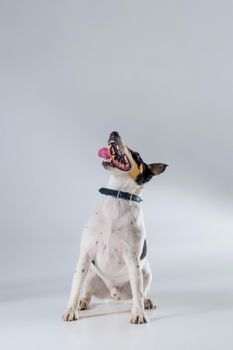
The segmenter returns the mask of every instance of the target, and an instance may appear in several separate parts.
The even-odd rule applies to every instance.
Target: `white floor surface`
[[[61,349],[143,349],[165,350],[169,349],[190,350],[194,349],[209,350],[233,350],[233,323],[232,290],[222,289],[209,290],[173,290],[156,293],[157,311],[147,311],[148,323],[144,325],[133,325],[129,323],[130,305],[124,302],[103,302],[95,301],[90,310],[81,312],[80,320],[66,324],[62,321],[61,316],[66,300],[65,296],[54,296],[8,301],[0,304],[0,313],[1,317],[0,326],[1,331],[0,342],[0,348],[5,350],[10,349]]]

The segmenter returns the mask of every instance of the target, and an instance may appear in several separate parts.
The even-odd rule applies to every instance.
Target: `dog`
[[[151,180],[154,176],[164,172],[168,164],[158,163],[146,164],[138,153],[130,149],[124,142],[118,132],[114,131],[110,134],[107,147],[100,149],[98,154],[103,160],[102,165],[110,174],[107,188],[100,188],[100,193],[104,195],[95,213],[90,218],[83,231],[80,247],[80,255],[74,273],[69,301],[63,316],[64,321],[71,321],[79,319],[79,311],[88,309],[92,296],[100,298],[111,298],[116,300],[125,299],[132,299],[132,308],[130,322],[134,324],[142,324],[147,322],[144,310],[155,308],[154,303],[147,296],[152,280],[152,275],[150,266],[146,256],[147,251],[145,230],[140,195],[144,184]]]

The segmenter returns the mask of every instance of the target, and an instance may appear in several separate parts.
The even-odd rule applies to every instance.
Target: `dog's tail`
[[[120,293],[119,288],[115,287],[113,289],[112,287],[110,294],[111,292],[111,297],[115,300],[120,300]]]

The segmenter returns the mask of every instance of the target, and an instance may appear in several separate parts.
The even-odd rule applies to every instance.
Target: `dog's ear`
[[[164,172],[166,168],[169,165],[162,163],[151,163],[153,164],[148,164],[148,166],[150,170],[153,174],[154,175],[158,175]]]

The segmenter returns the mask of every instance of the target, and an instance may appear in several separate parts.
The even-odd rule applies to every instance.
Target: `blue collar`
[[[139,203],[142,201],[141,197],[137,196],[138,195],[131,194],[131,193],[118,190],[115,190],[101,187],[99,190],[100,193],[106,195],[110,195],[110,196],[122,199],[133,201]]]

